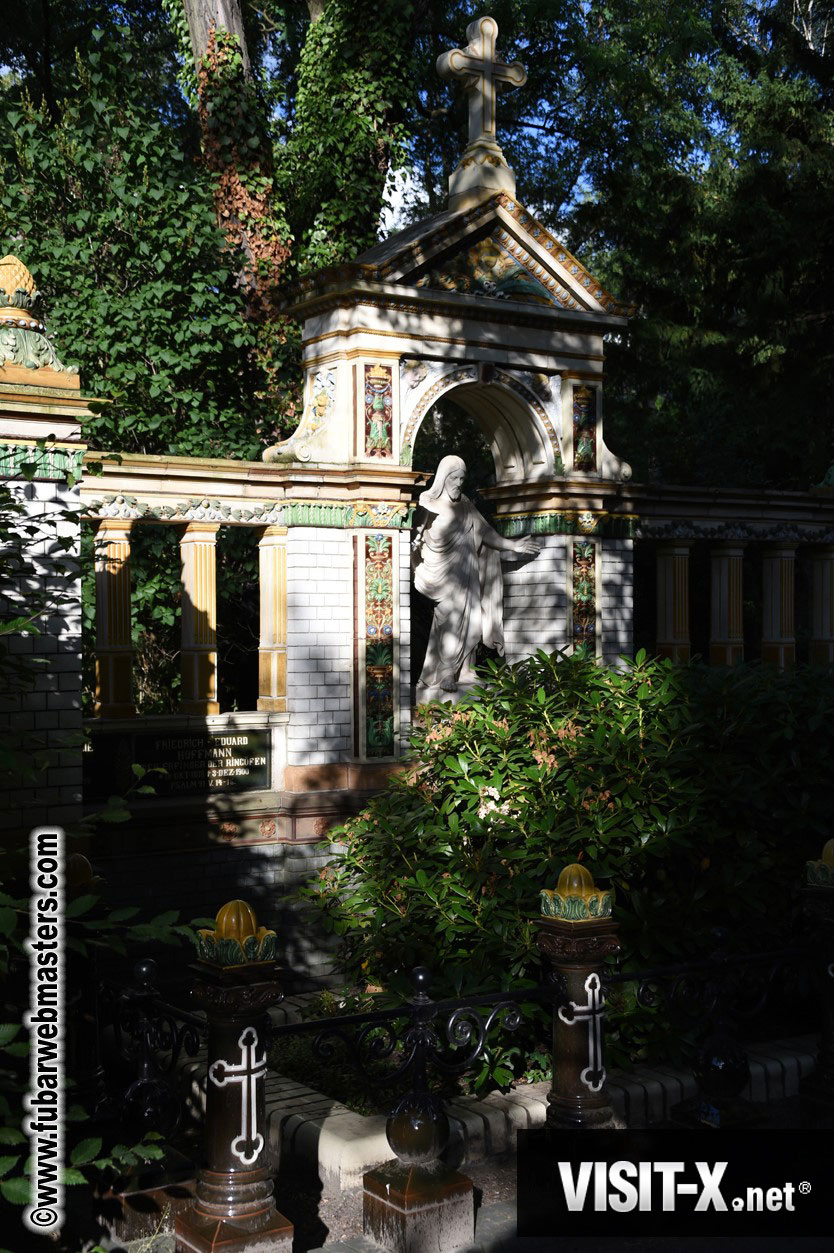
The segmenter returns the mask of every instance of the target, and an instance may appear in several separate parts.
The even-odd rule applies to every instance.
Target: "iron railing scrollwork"
[[[717,928],[712,934],[712,951],[702,959],[633,971],[607,969],[603,975],[604,995],[610,1002],[616,988],[631,986],[637,1008],[666,1013],[680,1034],[691,1033],[691,1065],[698,1085],[698,1095],[693,1104],[699,1120],[720,1123],[722,1106],[726,1111],[735,1103],[750,1080],[749,1058],[743,1041],[753,1025],[766,1026],[788,1006],[796,1007],[812,988],[812,949],[807,945],[739,954],[729,952],[727,932]]]
[[[157,964],[149,957],[135,963],[133,970],[135,984],[127,987],[103,980],[98,994],[102,1021],[111,1027],[115,1054],[132,1070],[133,1076],[114,1101],[121,1118],[142,1130],[153,1129],[169,1137],[182,1117],[182,1105],[175,1078],[177,1064],[181,1056],[197,1057],[207,1025],[202,1017],[166,1002],[157,986]]]
[[[427,1164],[439,1158],[449,1141],[449,1125],[442,1099],[430,1089],[430,1072],[448,1076],[462,1074],[482,1058],[494,1031],[515,1031],[523,1020],[525,1004],[552,1003],[560,991],[552,986],[467,996],[433,1001],[428,994],[432,976],[425,967],[416,967],[411,973],[412,995],[401,1007],[273,1026],[269,1033],[274,1040],[302,1034],[313,1034],[312,1051],[320,1060],[333,1061],[340,1052],[366,1080],[386,1088],[406,1080],[409,1088],[391,1108],[386,1128],[390,1146],[400,1161],[408,1165]]]

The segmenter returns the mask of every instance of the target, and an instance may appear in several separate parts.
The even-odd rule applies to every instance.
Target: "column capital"
[[[718,555],[727,556],[743,556],[748,545],[748,541],[737,539],[730,539],[716,538],[709,540],[710,551]]]
[[[136,520],[132,518],[112,517],[107,517],[99,520],[96,529],[96,536],[102,536],[106,534],[114,534],[126,536],[130,534]]]
[[[180,541],[189,540],[197,540],[210,543],[215,541],[220,527],[219,523],[196,521],[189,521],[183,530],[180,537]]]
[[[762,552],[764,556],[774,558],[778,557],[787,558],[791,558],[795,556],[798,545],[797,541],[784,540],[786,541],[767,541],[762,548]]]

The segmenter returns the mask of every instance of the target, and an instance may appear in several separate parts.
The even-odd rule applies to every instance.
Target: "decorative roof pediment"
[[[514,254],[513,243],[499,227],[480,237],[467,240],[464,248],[456,248],[452,252],[429,263],[414,285],[422,289],[451,291],[499,300],[508,299],[543,305],[559,304],[565,307],[569,293],[549,290],[543,268],[529,269]]]
[[[426,295],[454,293],[484,303],[509,301],[546,308],[616,317],[629,316],[634,310],[609,293],[566,248],[513,198],[502,192],[465,211],[446,211],[399,232],[357,257],[353,263],[322,271],[300,282],[296,290],[302,301],[317,296],[333,295],[360,282],[366,291],[369,284],[415,289]]]
[[[443,216],[449,219],[432,229],[434,219],[425,223],[426,233],[407,242],[380,267],[380,276],[428,290],[455,291],[492,300],[512,300],[577,311],[625,316],[634,311],[604,289],[592,274],[539,222],[514,199],[501,192],[468,212]],[[397,236],[386,242],[396,246]]]

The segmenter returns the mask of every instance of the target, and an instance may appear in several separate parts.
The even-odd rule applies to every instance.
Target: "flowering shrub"
[[[756,666],[717,670],[638,657],[620,669],[605,669],[580,656],[539,655],[515,667],[491,666],[478,699],[462,707],[430,706],[413,736],[414,765],[335,834],[336,854],[308,895],[320,906],[326,924],[341,935],[348,977],[405,992],[407,970],[421,962],[434,971],[435,992],[484,987],[536,975],[535,927],[540,889],[553,886],[565,863],[583,861],[601,886],[613,886],[626,959],[637,965],[706,951],[711,926],[729,927],[742,947],[752,948],[789,929],[804,858],[817,855],[830,826],[834,676],[830,671],[783,675]]]

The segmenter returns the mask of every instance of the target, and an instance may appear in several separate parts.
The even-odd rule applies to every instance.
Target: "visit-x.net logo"
[[[807,1236],[827,1234],[830,1223],[829,1195],[834,1148],[830,1131],[557,1131],[543,1129],[519,1134],[519,1235],[610,1236]]]

